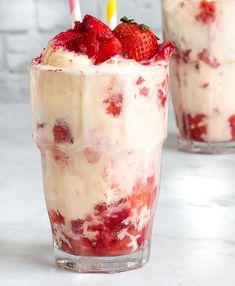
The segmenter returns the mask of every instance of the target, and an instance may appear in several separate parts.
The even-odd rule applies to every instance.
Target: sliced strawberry
[[[82,33],[86,31],[85,30],[82,22],[78,21],[75,21],[74,26],[74,31],[78,33]]]
[[[187,113],[188,114],[183,114],[183,128],[184,136],[192,140],[204,142],[204,136],[206,135],[207,131],[207,126],[205,121],[206,117],[204,114],[198,114],[194,115]]]
[[[96,18],[90,15],[86,15],[83,20],[82,26],[86,32],[91,33],[89,32],[95,33],[98,40],[104,40],[109,39],[114,37],[112,30],[105,24]]]
[[[108,39],[103,41],[99,43],[99,48],[95,54],[94,55],[95,64],[99,64],[121,53],[122,49],[122,45],[118,39],[116,38],[110,38]]]
[[[196,16],[196,20],[203,23],[204,24],[209,24],[214,22],[216,17],[216,1],[210,1],[210,2],[206,0],[201,0],[199,7],[200,13]]]
[[[122,23],[117,26],[114,31],[114,35],[119,39],[122,45],[122,52],[124,57],[129,59],[133,59],[139,62],[148,61],[156,54],[158,46],[157,38],[151,30],[147,26],[143,25],[139,25],[132,20],[130,20],[125,17],[121,19]]]
[[[123,102],[123,96],[120,94],[116,94],[118,95],[113,95],[109,97],[103,102],[106,106],[106,113],[109,114],[113,115],[115,117],[119,116],[122,110]]]
[[[235,115],[232,115],[229,119],[229,121],[231,129],[232,139],[235,140]]]
[[[55,36],[52,41],[52,46],[55,50],[56,49],[60,47],[64,47],[71,41],[75,40],[78,36],[75,32],[75,31],[71,29],[64,32],[62,32]]]
[[[54,126],[53,130],[54,138],[54,142],[59,144],[60,143],[73,144],[73,140],[70,129],[69,128],[67,124],[64,120],[57,120],[57,122]]]

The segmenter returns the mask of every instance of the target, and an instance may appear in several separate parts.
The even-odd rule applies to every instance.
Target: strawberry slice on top
[[[122,55],[124,58],[136,60],[138,62],[142,62],[150,60],[157,52],[158,48],[158,39],[155,35],[150,29],[149,27],[143,24],[139,25],[132,19],[129,20],[127,17],[123,17],[120,24],[114,29],[114,34],[116,38],[118,38],[122,45]]]

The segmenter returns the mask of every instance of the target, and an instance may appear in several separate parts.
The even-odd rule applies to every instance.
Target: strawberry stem
[[[144,24],[140,24],[139,27],[144,30],[149,30],[150,28],[150,27]]]
[[[121,18],[120,21],[124,23],[132,23],[136,24],[138,23],[134,22],[134,19],[127,19],[129,18],[125,16]]]
[[[144,24],[138,24],[138,23],[133,20],[135,19],[129,19],[129,18],[125,16],[121,18],[120,21],[124,23],[133,24],[134,24],[138,25],[141,29],[145,31],[146,30],[150,30],[150,27]]]

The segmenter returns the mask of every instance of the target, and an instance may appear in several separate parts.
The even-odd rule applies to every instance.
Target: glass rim
[[[40,64],[30,63],[28,65],[29,70],[34,70],[42,72],[61,73],[65,74],[82,75],[129,75],[134,74],[140,72],[152,72],[161,71],[164,67],[164,69],[168,68],[169,64],[169,61],[159,61],[155,64],[151,64],[141,65],[143,64],[135,65],[122,65],[115,64],[115,69],[113,65],[113,64],[98,65],[94,65],[82,68],[70,67],[55,67],[47,65]]]

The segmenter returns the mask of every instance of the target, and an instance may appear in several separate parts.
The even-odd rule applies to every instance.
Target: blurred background
[[[37,55],[41,53],[42,49],[53,36],[60,31],[68,29],[71,25],[71,23],[67,0],[0,0],[0,103],[8,103],[29,102],[27,67],[30,60]],[[125,15],[134,19],[139,22],[147,24],[156,32],[160,33],[161,29],[161,23],[160,0],[124,0],[119,1],[118,14],[118,18]],[[83,14],[90,13],[97,16],[105,21],[105,0],[80,0],[82,12]]]

